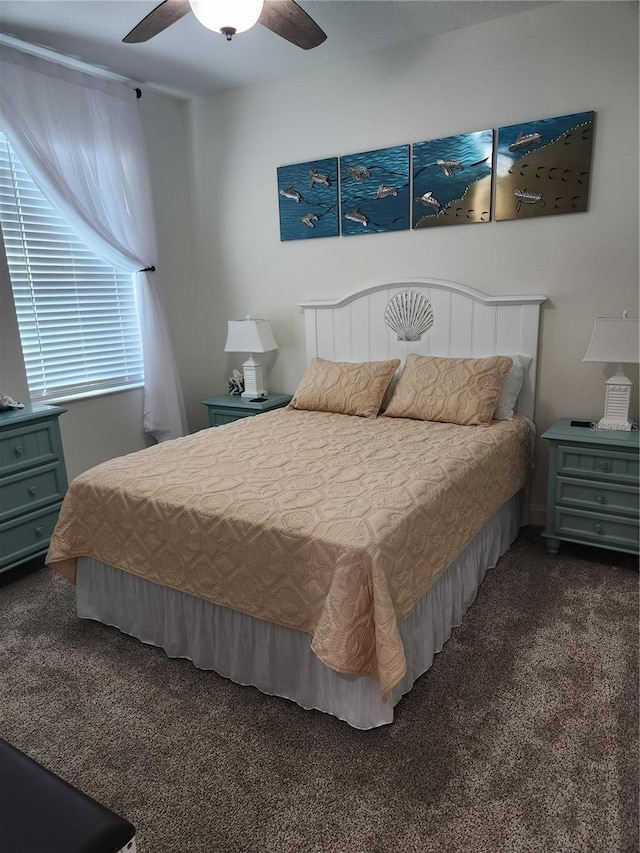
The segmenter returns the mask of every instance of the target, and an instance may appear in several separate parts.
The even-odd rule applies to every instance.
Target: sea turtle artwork
[[[415,202],[424,206],[432,208],[437,214],[441,211],[442,207],[439,201],[433,197],[432,192],[428,191],[421,196],[415,197]]]
[[[311,180],[311,186],[314,186],[314,184],[318,184],[324,186],[330,186],[330,181],[329,176],[322,173],[315,169],[310,169],[309,173]]]
[[[359,165],[347,167],[347,171],[350,176],[357,182],[361,183],[364,179],[370,177],[370,171],[366,166]]]
[[[447,177],[453,177],[457,171],[464,171],[464,165],[460,161],[452,159],[436,159],[436,165],[439,166]]]
[[[379,232],[403,230],[409,228],[410,185],[409,145],[403,145],[342,156],[340,160],[340,195],[342,215],[341,228],[343,236]]]
[[[355,209],[344,214],[344,218],[348,221],[356,223],[364,227],[368,226],[368,220],[366,216],[357,209]]]
[[[541,133],[537,132],[525,133],[521,130],[514,141],[508,147],[508,151],[513,152],[529,148],[535,145],[539,145],[543,143],[543,138]]]
[[[414,229],[453,224],[464,224],[489,221],[491,208],[491,191],[493,130],[484,130],[420,142],[413,145],[412,167],[414,196],[412,224]]]
[[[515,209],[517,213],[523,204],[537,204],[541,202],[543,197],[541,193],[537,193],[530,191],[526,187],[523,189],[516,188],[513,192],[516,198],[517,199]]]
[[[334,157],[321,160],[282,166],[277,169],[277,185],[281,241],[304,239],[314,239],[319,237],[338,236],[339,232],[338,203],[338,159]]]
[[[313,212],[309,212],[300,217],[300,221],[306,226],[310,228],[315,228],[315,223],[319,221],[319,217]]]
[[[302,200],[302,195],[292,186],[290,185],[286,187],[279,190],[279,194],[285,198],[290,199],[298,203]]]
[[[376,199],[385,198],[391,196],[398,196],[398,190],[394,187],[388,186],[381,184],[371,198]]]
[[[499,128],[496,153],[495,196],[494,218],[498,221],[587,211],[590,179],[595,112],[590,111],[543,119]]]

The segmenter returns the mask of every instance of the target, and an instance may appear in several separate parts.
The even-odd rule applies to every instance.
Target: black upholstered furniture
[[[0,848],[7,853],[117,853],[121,850],[135,851],[135,829],[133,825],[55,775],[4,740],[0,738]]]

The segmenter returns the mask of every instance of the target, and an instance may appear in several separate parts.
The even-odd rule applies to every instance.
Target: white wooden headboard
[[[522,354],[533,358],[519,398],[518,411],[533,421],[534,417],[540,306],[547,298],[541,295],[488,296],[469,287],[449,281],[421,278],[408,278],[397,282],[375,285],[335,301],[312,301],[301,303],[305,318],[307,361],[315,356],[338,361],[384,360],[397,357],[403,361],[408,353],[456,357],[484,357],[497,354],[506,355]],[[397,340],[397,335],[387,329],[383,318],[387,304],[394,295],[407,290],[423,293],[432,305],[434,319],[433,325],[420,341],[405,342]]]

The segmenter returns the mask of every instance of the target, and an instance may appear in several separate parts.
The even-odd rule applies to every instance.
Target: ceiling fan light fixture
[[[245,32],[257,23],[262,11],[264,0],[189,0],[192,11],[201,24],[208,29],[223,34],[229,40],[237,33]]]

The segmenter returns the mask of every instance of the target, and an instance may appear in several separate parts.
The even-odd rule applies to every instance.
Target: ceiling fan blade
[[[128,43],[138,43],[147,41],[176,22],[191,10],[189,0],[165,0],[154,9],[124,37],[123,42]]]
[[[265,0],[259,23],[286,40],[306,50],[314,48],[326,40],[327,36],[324,32],[306,12],[293,0]]]

